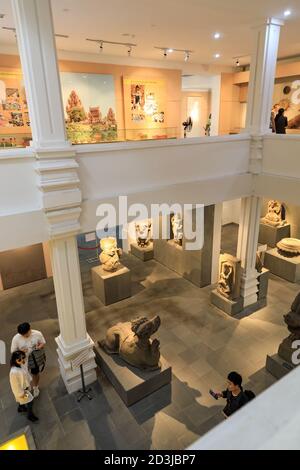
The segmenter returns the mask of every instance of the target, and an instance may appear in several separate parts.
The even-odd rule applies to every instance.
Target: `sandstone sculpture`
[[[227,298],[232,300],[238,298],[240,293],[240,282],[241,266],[240,261],[236,258],[228,254],[221,254],[220,258],[219,279],[217,287],[217,291],[223,296]]]
[[[293,348],[293,342],[300,339],[300,293],[298,293],[291,306],[291,310],[284,316],[284,320],[287,326],[290,333],[288,337],[283,340],[279,347],[278,354],[281,358],[291,363],[292,363],[292,356],[295,351],[295,348]]]
[[[277,244],[277,248],[280,255],[287,257],[294,257],[300,255],[300,241],[299,239],[291,238],[284,238],[279,242]]]
[[[108,354],[118,354],[126,362],[131,365],[140,369],[153,370],[160,368],[160,343],[158,339],[151,340],[151,336],[157,331],[161,323],[159,315],[150,320],[144,316],[131,321],[118,323],[107,330],[106,336],[105,340],[97,342]]]
[[[121,249],[117,247],[117,240],[113,237],[109,237],[101,239],[100,244],[102,251],[99,258],[104,270],[109,272],[113,272],[120,268],[121,264],[120,263],[120,257],[122,253]]]
[[[135,223],[136,238],[138,246],[142,248],[149,246],[151,239],[151,227],[152,225],[150,220],[147,220],[149,221]]]
[[[287,224],[287,222],[285,219],[285,209],[283,205],[283,204],[276,200],[270,200],[268,203],[268,209],[267,213],[265,217],[261,218],[261,222],[265,224],[270,225],[274,227],[279,227],[283,226]]]
[[[171,217],[171,222],[172,228],[173,238],[175,242],[176,243],[181,246],[182,245],[183,233],[183,220],[181,214],[177,213]]]

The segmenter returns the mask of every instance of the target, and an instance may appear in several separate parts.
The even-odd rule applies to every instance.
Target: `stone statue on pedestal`
[[[240,297],[240,286],[241,266],[241,262],[235,257],[229,254],[223,253],[225,254],[220,255],[219,272],[219,279],[217,287],[217,292],[227,299],[234,300]]]
[[[284,320],[287,325],[290,335],[282,341],[279,347],[278,351],[278,355],[283,359],[292,364],[292,356],[295,350],[292,346],[294,341],[300,340],[300,292],[296,297],[291,306],[291,310],[284,316]]]
[[[183,220],[181,214],[177,213],[171,217],[171,221],[173,236],[174,242],[181,246],[182,246],[183,232]]]
[[[104,270],[109,272],[113,272],[120,268],[121,264],[120,263],[120,257],[122,254],[122,250],[117,247],[117,240],[113,237],[109,237],[101,239],[100,244],[102,251],[99,258]]]
[[[151,239],[151,227],[152,225],[150,220],[147,220],[149,221],[135,223],[136,238],[138,246],[142,248],[149,246]]]
[[[107,330],[106,336],[105,340],[99,341],[98,343],[108,354],[118,354],[127,363],[140,369],[155,370],[160,368],[160,344],[157,338],[152,340],[150,338],[158,329],[161,323],[159,315],[150,320],[144,316],[131,321],[116,324]]]
[[[287,222],[285,219],[285,209],[283,204],[276,200],[270,200],[268,203],[268,208],[267,213],[265,217],[261,218],[261,222],[265,224],[270,225],[274,227],[279,227],[283,226],[287,224]]]
[[[228,298],[231,296],[233,289],[233,274],[234,274],[232,265],[227,263],[223,263],[222,268],[222,272],[221,270],[217,289],[219,293],[223,295]]]

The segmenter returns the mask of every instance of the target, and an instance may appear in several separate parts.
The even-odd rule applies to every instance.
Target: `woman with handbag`
[[[18,350],[24,352],[26,357],[26,364],[32,377],[33,395],[36,398],[39,394],[39,386],[40,372],[44,369],[46,361],[46,357],[44,349],[46,342],[44,337],[40,331],[31,329],[30,323],[21,323],[17,329],[18,333],[13,338],[11,346],[11,353]]]
[[[17,403],[19,404],[18,408],[18,412],[27,412],[27,418],[32,422],[38,421],[38,419],[33,412],[33,395],[29,392],[31,378],[26,367],[26,357],[24,352],[20,351],[15,351],[12,355],[11,359],[10,382],[11,388],[14,395]]]

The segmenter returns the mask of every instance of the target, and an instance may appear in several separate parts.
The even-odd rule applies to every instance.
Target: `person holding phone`
[[[223,410],[223,414],[226,419],[249,401],[249,399],[243,390],[242,383],[242,376],[238,373],[233,371],[228,374],[227,381],[227,389],[221,392],[215,392],[212,390],[210,390],[210,394],[216,399],[223,398],[227,401],[225,408]]]
[[[31,329],[30,324],[26,322],[19,325],[17,329],[18,333],[13,337],[11,347],[11,354],[15,351],[21,351],[25,353],[26,359],[26,365],[32,377],[33,392],[34,398],[38,397],[39,393],[40,368],[36,361],[32,361],[32,353],[35,354],[34,351],[39,351],[44,349],[46,342],[44,337],[40,331]]]
[[[27,418],[32,422],[38,421],[38,417],[34,414],[33,409],[33,396],[30,391],[30,386],[31,378],[29,374],[28,370],[26,366],[26,356],[23,351],[17,350],[12,353],[11,360],[11,366],[9,378],[12,391],[18,404],[18,413],[27,412]]]

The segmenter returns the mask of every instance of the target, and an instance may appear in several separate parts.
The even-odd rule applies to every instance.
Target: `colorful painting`
[[[165,82],[159,79],[147,80],[123,77],[124,102],[126,137],[129,139],[154,138],[158,138],[157,129],[163,129],[165,125],[166,114],[165,113],[166,99]]]
[[[117,124],[115,112],[115,92],[114,79],[112,75],[102,74],[67,73],[62,71],[61,76],[62,93],[64,105],[66,126],[68,138],[72,143],[80,144],[83,143],[95,143],[99,142],[117,140]]]

